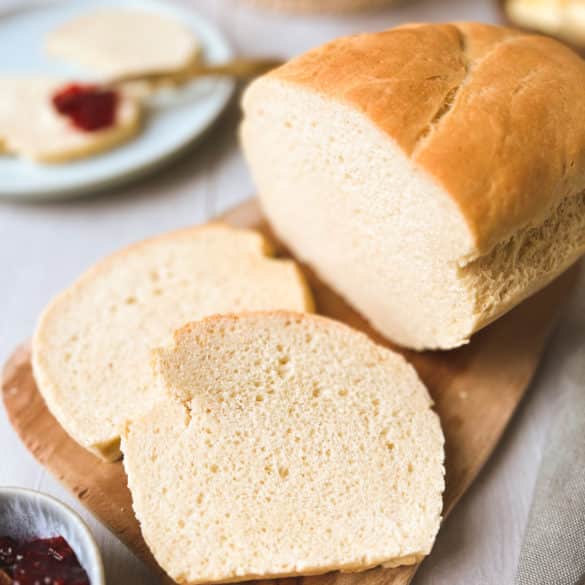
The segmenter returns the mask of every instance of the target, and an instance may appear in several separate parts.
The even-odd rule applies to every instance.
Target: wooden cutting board
[[[576,271],[572,270],[544,290],[474,337],[469,345],[453,351],[418,353],[400,350],[415,367],[432,394],[446,437],[446,463],[447,485],[444,501],[444,515],[448,513],[471,484],[493,450],[521,399],[535,370],[558,311],[571,288]],[[131,507],[131,500],[121,463],[102,463],[71,440],[48,411],[36,387],[31,370],[29,345],[23,345],[17,349],[6,365],[2,382],[3,399],[9,419],[21,439],[37,460],[59,479],[91,511],[140,557],[153,567],[157,567],[143,540]],[[360,574],[332,574],[296,580],[307,585],[404,585],[410,582],[417,566],[387,570],[376,569]],[[307,270],[307,275],[316,299],[318,312],[337,319],[365,332],[382,344],[397,349],[374,332],[358,314]],[[254,199],[225,215],[224,220],[233,226],[258,228],[273,240]],[[287,252],[275,242],[281,256]]]

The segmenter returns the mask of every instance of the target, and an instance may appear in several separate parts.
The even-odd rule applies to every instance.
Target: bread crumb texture
[[[129,425],[121,442],[134,508],[146,540],[159,564],[178,583],[189,584],[324,573],[332,570],[359,571],[381,564],[388,566],[414,563],[429,553],[439,526],[444,485],[443,436],[429,396],[414,370],[401,356],[377,345],[363,334],[323,317],[283,312],[265,312],[209,318],[186,326],[175,333],[175,345],[155,352],[155,368],[171,398]]]
[[[147,411],[160,397],[150,366],[150,352],[155,347],[170,342],[173,330],[189,321],[217,313],[266,309],[312,310],[312,300],[302,275],[294,262],[272,258],[270,249],[261,235],[251,230],[239,230],[218,224],[177,231],[131,246],[98,263],[52,302],[42,314],[33,339],[33,363],[35,379],[48,407],[66,431],[80,444],[105,459],[119,458],[119,435],[125,422]]]

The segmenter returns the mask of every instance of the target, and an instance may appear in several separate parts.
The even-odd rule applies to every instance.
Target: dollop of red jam
[[[75,553],[63,537],[58,536],[53,538],[37,539],[26,542],[21,542],[9,537],[0,537],[0,583],[10,583],[14,585],[90,585],[88,575],[79,562]]]
[[[65,86],[57,91],[52,98],[53,105],[58,113],[69,118],[73,126],[83,131],[90,132],[110,127],[114,124],[119,97],[116,91],[93,85],[86,85],[74,83]]]

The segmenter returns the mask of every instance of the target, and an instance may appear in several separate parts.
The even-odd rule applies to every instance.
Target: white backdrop
[[[91,263],[119,247],[155,233],[206,220],[248,197],[254,189],[237,147],[235,135],[239,109],[234,105],[201,144],[173,165],[137,183],[91,199],[39,205],[0,204],[0,359],[4,360],[16,344],[30,336],[37,315],[47,301]],[[417,585],[499,585],[511,583],[541,450],[551,413],[556,407],[561,376],[558,365],[568,351],[570,327],[582,338],[583,324],[569,318],[554,337],[537,379],[498,449],[476,483],[443,526],[432,556],[425,562],[415,581]],[[421,20],[467,20],[496,21],[495,3],[484,0],[407,0],[400,6],[374,15],[310,19],[270,14],[240,5],[237,0],[191,0],[190,4],[221,26],[239,53],[290,56],[333,37],[348,33],[385,28],[401,22]],[[52,493],[80,510],[92,527],[102,549],[110,584],[135,585],[157,582],[109,532],[100,525],[35,462],[16,437],[0,407],[0,484],[25,486]],[[0,9],[8,2],[0,0]]]

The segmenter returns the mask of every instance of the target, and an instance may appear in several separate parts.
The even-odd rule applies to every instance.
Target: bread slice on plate
[[[376,9],[394,4],[397,0],[246,0],[250,3],[258,6],[281,11],[294,13],[327,14],[354,12]]]
[[[48,55],[82,67],[109,80],[127,76],[138,76],[153,73],[172,73],[183,72],[196,63],[201,51],[201,43],[190,29],[170,16],[161,12],[131,8],[105,7],[80,14],[60,25],[47,36],[45,47]]]
[[[378,33],[341,38],[306,53],[252,83],[244,96],[243,144],[265,213],[281,240],[368,319],[377,330],[394,341],[413,348],[450,348],[466,343],[471,335],[550,282],[585,252],[585,66],[583,59],[555,40],[504,28],[474,23],[412,24]]]
[[[64,163],[76,159],[88,157],[113,148],[125,142],[138,133],[141,128],[142,108],[141,103],[126,92],[117,91],[118,98],[113,124],[104,128],[87,132],[74,127],[66,116],[60,115],[55,108],[51,99],[70,82],[59,79],[39,76],[9,75],[0,75],[0,153],[13,154],[42,163]]]
[[[40,318],[33,340],[33,363],[35,379],[50,410],[67,432],[81,445],[103,458],[111,460],[119,457],[119,436],[125,421],[147,411],[160,398],[149,367],[151,349],[171,341],[173,330],[191,320],[217,313],[244,310],[273,309],[312,310],[312,300],[302,275],[294,262],[272,258],[268,244],[259,233],[214,224],[174,232],[131,246],[98,263],[51,303]]]
[[[377,565],[392,566],[415,563],[429,553],[439,526],[444,485],[443,436],[427,390],[412,367],[399,355],[373,343],[366,335],[324,317],[286,312],[262,312],[209,318],[183,327],[175,333],[174,346],[154,352],[154,366],[170,399],[127,425],[121,444],[135,511],[145,539],[162,568],[178,583],[193,584],[324,573],[332,570],[361,571]]]
[[[514,25],[531,29],[559,37],[575,44],[582,48],[585,43],[585,4],[580,0],[505,0],[504,5],[505,12]]]

